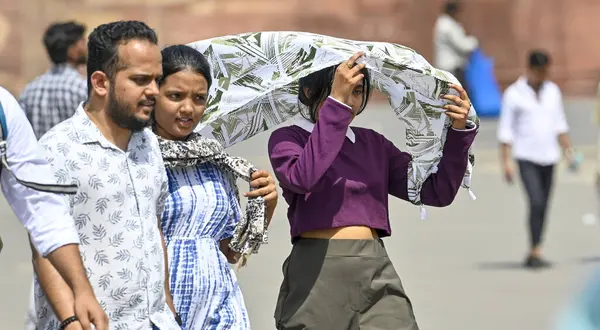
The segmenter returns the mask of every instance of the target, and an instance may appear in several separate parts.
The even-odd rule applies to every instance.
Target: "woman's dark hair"
[[[299,80],[299,84],[298,99],[301,104],[300,109],[301,115],[308,120],[315,123],[317,119],[317,113],[319,109],[319,105],[330,95],[332,87],[333,79],[338,65],[335,65],[313,73]],[[365,67],[361,72],[364,76],[364,81],[362,93],[362,102],[357,114],[360,114],[364,110],[368,103],[371,93],[370,73]],[[308,95],[305,93],[305,89],[308,89]]]
[[[178,72],[188,69],[203,76],[206,80],[209,88],[212,82],[212,79],[210,71],[210,65],[204,55],[195,49],[186,45],[172,45],[161,50],[162,58],[163,76],[159,81],[159,85],[162,85],[167,77]]]

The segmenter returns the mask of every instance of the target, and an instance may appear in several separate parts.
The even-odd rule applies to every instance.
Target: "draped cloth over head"
[[[429,175],[435,172],[442,155],[446,134],[451,122],[442,108],[448,101],[439,98],[441,94],[457,94],[448,87],[449,83],[459,84],[458,80],[449,73],[432,67],[423,57],[410,48],[393,43],[356,41],[303,32],[258,32],[218,37],[187,44],[203,53],[211,64],[213,84],[210,88],[206,112],[202,122],[196,130],[219,141],[226,147],[248,139],[257,134],[275,127],[297,116],[301,112],[298,101],[299,79],[322,69],[345,62],[359,50],[366,54],[359,62],[365,63],[370,72],[372,86],[386,95],[395,114],[405,125],[408,152],[413,156],[408,171],[408,195],[412,204],[421,205],[420,192],[422,185]],[[470,150],[469,162],[462,185],[469,190],[474,156]],[[469,125],[479,125],[479,120],[472,107],[469,114]]]

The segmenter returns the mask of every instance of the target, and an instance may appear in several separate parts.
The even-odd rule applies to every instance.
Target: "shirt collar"
[[[307,131],[307,132],[312,133],[313,130],[315,125],[313,123],[302,117],[299,117],[295,120],[294,125],[299,127]],[[355,134],[351,128],[352,127],[348,127],[346,134],[347,139],[354,144],[356,139]]]
[[[115,150],[123,151],[112,143],[106,139],[106,138],[100,131],[96,125],[90,119],[84,108],[84,102],[81,102],[73,116],[73,124],[75,127],[77,136],[82,144],[91,143],[98,143],[104,148],[117,149]],[[145,143],[143,138],[145,129],[144,131],[133,133],[130,140],[128,150],[132,145],[132,143],[137,143],[140,138]]]
[[[520,76],[518,79],[518,85],[521,90],[527,91],[533,94],[535,94],[535,90],[530,86],[527,80],[527,77],[523,76]],[[547,81],[543,81],[540,87],[540,92],[542,92],[545,88],[547,84]]]
[[[68,73],[77,72],[77,69],[70,64],[66,63],[63,63],[55,65],[49,70],[53,73],[57,74]]]
[[[447,14],[442,14],[441,17],[442,20],[446,21],[455,26],[457,26],[461,27],[460,23],[455,19],[449,15]]]

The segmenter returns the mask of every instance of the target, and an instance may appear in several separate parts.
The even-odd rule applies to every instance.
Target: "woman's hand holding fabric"
[[[330,96],[343,103],[348,105],[348,100],[354,90],[356,85],[364,79],[364,75],[360,72],[365,66],[365,64],[356,64],[357,59],[365,54],[361,52],[359,52],[354,55],[346,62],[339,65],[336,69],[331,88]]]
[[[276,185],[274,179],[269,172],[262,170],[258,170],[253,173],[251,177],[250,187],[255,189],[244,194],[245,197],[256,197],[261,196],[264,198],[267,208],[267,223],[269,224],[274,213],[277,204],[278,198],[278,194]]]
[[[452,119],[452,127],[456,129],[465,130],[468,116],[471,106],[470,100],[465,90],[461,86],[452,84],[449,87],[455,90],[459,93],[459,96],[449,94],[443,95],[441,97],[454,103],[455,104],[448,104],[443,107],[446,111],[446,115]]]

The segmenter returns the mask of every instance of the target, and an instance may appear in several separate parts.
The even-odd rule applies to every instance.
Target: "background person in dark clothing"
[[[515,176],[511,156],[517,161],[521,178],[529,200],[529,224],[531,249],[525,263],[525,267],[536,268],[550,266],[541,256],[541,246],[544,227],[553,180],[554,168],[561,158],[561,146],[564,155],[572,165],[575,161],[568,133],[568,126],[564,112],[561,92],[558,86],[547,79],[550,65],[550,57],[546,52],[537,50],[529,53],[527,73],[508,87],[504,93],[498,131],[498,136],[501,146],[501,156],[505,178],[510,184]]]

